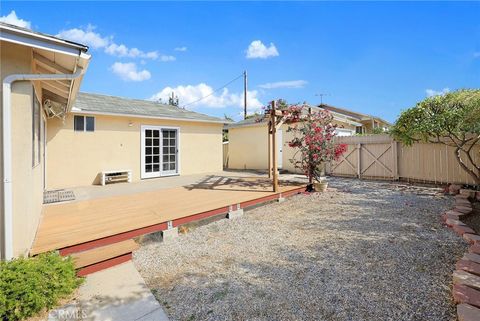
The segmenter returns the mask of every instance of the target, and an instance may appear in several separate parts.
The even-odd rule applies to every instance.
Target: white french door
[[[179,173],[178,164],[179,128],[173,127],[151,126],[141,126],[141,178],[150,178],[164,176],[175,175]]]

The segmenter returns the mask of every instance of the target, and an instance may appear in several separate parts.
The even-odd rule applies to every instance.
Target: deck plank
[[[252,178],[233,179],[229,178],[220,182],[216,180],[188,186],[124,195],[67,203],[44,206],[42,218],[33,246],[30,252],[33,255],[44,252],[78,244],[176,219],[275,194],[271,192],[269,182],[264,179]],[[299,184],[291,182],[285,182],[280,185],[280,192],[284,192],[298,188]]]

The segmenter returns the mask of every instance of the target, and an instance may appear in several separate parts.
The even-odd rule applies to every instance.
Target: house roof
[[[249,118],[242,120],[238,122],[226,125],[226,129],[233,128],[252,126],[259,125],[266,123],[266,119],[260,115],[254,115]],[[334,111],[330,111],[335,120],[346,123],[356,126],[361,126],[357,119],[354,120],[350,118],[345,117],[345,115]],[[311,108],[313,111],[317,111],[323,109],[322,107],[309,105],[305,107]],[[305,114],[307,109],[305,108]]]
[[[72,109],[73,113],[92,114],[122,116],[130,116],[144,118],[150,118],[188,121],[217,123],[229,123],[229,121],[219,118],[187,110],[182,108],[151,101],[118,97],[98,94],[80,92]]]
[[[326,104],[320,104],[319,107],[323,108],[332,112],[335,112],[346,115],[356,118],[361,121],[364,120],[369,120],[373,118],[373,119],[378,120],[389,125],[391,125],[391,123],[379,117],[365,114],[353,111],[343,108],[333,106]]]
[[[41,49],[46,49],[54,51],[60,51],[63,53],[68,53],[74,55],[79,55],[79,53],[86,53],[89,48],[85,45],[67,40],[54,36],[35,31],[29,29],[6,23],[0,21],[0,38],[3,40],[15,43],[23,44],[27,44],[33,47]]]

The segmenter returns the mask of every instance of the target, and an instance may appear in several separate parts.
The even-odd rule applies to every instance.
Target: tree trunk
[[[462,168],[463,169],[471,176],[477,185],[480,185],[480,173],[478,174],[474,171],[469,168],[468,167],[463,161],[461,157],[461,151],[463,151],[466,153],[468,152],[466,151],[465,151],[459,147],[458,146],[455,150],[455,155],[458,162]]]

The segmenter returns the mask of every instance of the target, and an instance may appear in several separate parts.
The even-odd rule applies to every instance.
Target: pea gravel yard
[[[466,243],[440,222],[440,214],[451,206],[454,200],[449,196],[444,196],[439,189],[409,186],[402,184],[330,178],[330,186],[326,193],[294,196],[281,203],[273,203],[245,212],[245,216],[232,220],[221,220],[193,229],[168,243],[152,240],[146,242],[134,255],[134,263],[158,300],[172,320],[323,320],[327,321],[360,320],[429,320],[433,321],[456,320],[451,293],[452,272],[456,261],[465,251]]]

